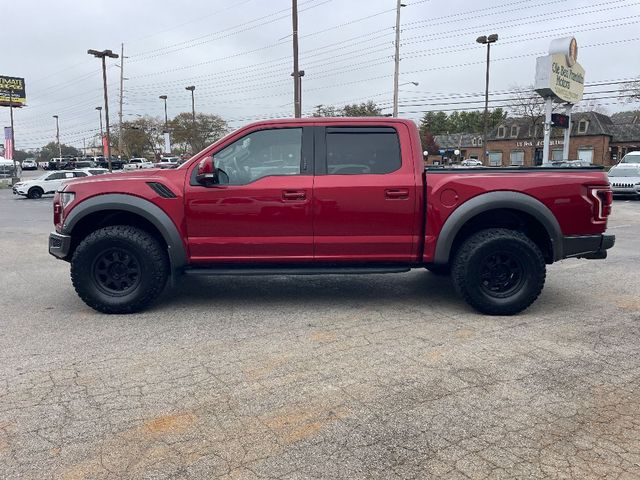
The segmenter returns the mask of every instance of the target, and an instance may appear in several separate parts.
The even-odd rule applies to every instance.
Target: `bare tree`
[[[596,100],[592,99],[592,100],[587,99],[580,102],[574,106],[573,111],[576,112],[596,112],[601,114],[608,115],[609,113],[607,109]]]
[[[621,85],[619,97],[623,99],[628,102],[635,102],[640,101],[640,78],[623,84]]]
[[[544,99],[534,90],[532,86],[523,87],[516,85],[511,87],[514,92],[514,99],[510,111],[512,116],[521,118],[528,131],[528,136],[532,143],[531,147],[532,157],[535,156],[535,150],[538,139],[542,136],[544,129],[545,103]]]

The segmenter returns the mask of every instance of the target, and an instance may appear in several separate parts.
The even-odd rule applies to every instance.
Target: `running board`
[[[293,267],[281,268],[266,267],[262,268],[258,267],[246,268],[237,267],[233,268],[210,267],[204,268],[186,268],[183,274],[198,276],[249,276],[272,275],[326,275],[347,274],[351,275],[366,274],[376,274],[403,273],[411,271],[411,267],[407,266],[377,266],[375,267],[313,267],[297,268]]]

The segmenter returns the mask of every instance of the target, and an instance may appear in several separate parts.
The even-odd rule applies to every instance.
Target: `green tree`
[[[192,113],[188,112],[184,112],[179,114],[168,123],[172,134],[172,142],[176,145],[186,150],[190,147],[191,153],[194,154],[222,137],[228,132],[229,128],[227,122],[217,115],[200,113],[196,114],[195,123],[193,122]]]
[[[430,111],[424,113],[420,123],[420,132],[422,137],[427,131],[435,135],[447,133],[448,129],[448,117],[446,113],[442,111]]]
[[[367,101],[369,102],[357,104],[345,105],[342,110],[342,116],[349,117],[357,117],[378,116],[382,116],[382,111],[380,107],[378,107],[376,103],[372,101]]]
[[[137,157],[154,158],[156,151],[162,148],[162,139],[163,121],[159,118],[148,116],[143,116],[133,121],[127,122],[123,122],[122,128],[123,142],[125,149],[125,153],[130,157]],[[116,130],[111,136],[111,143],[117,146],[120,133]]]
[[[37,161],[48,161],[52,158],[59,157],[58,146],[56,142],[51,142],[41,148],[39,153],[37,157]],[[77,148],[63,144],[60,145],[63,156],[81,156],[81,152]]]
[[[22,150],[17,149],[15,150],[14,151],[14,157],[17,162],[21,162],[26,159],[32,157],[33,157],[33,155],[27,152]]]

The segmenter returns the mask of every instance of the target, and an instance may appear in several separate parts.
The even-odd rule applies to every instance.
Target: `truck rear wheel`
[[[452,277],[455,288],[468,304],[483,313],[493,315],[511,315],[521,312],[532,304],[540,294],[544,285],[546,274],[546,267],[543,255],[537,245],[521,232],[507,229],[495,228],[480,231],[469,237],[458,250],[453,261],[452,270]]]
[[[146,308],[163,290],[169,274],[169,262],[165,251],[155,238],[143,230],[131,226],[122,225],[104,227],[88,235],[75,250],[71,262],[71,279],[77,293],[86,304],[96,310],[105,313],[132,313]]]

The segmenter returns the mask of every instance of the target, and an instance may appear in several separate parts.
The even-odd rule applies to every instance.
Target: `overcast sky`
[[[129,121],[143,114],[163,116],[163,103],[157,96],[167,94],[169,116],[191,109],[190,95],[184,86],[195,85],[196,111],[219,114],[235,128],[256,118],[293,115],[290,0],[189,0],[181,2],[133,1],[22,0],[5,5],[3,17],[23,20],[2,23],[0,74],[25,78],[28,106],[15,112],[16,148],[37,148],[55,139],[55,114],[60,116],[61,142],[80,147],[100,130],[96,106],[104,104],[99,60],[87,55],[87,49],[125,49],[124,118]],[[501,37],[492,50],[491,85],[495,106],[509,103],[505,90],[534,82],[535,57],[546,53],[550,39],[574,34],[579,44],[579,61],[586,70],[586,84],[605,83],[586,87],[588,98],[612,97],[619,85],[607,83],[640,76],[640,1],[626,0],[406,0],[402,20],[400,116],[419,119],[423,110],[483,108],[485,49],[474,42],[478,35],[496,33]],[[300,0],[300,68],[307,72],[303,80],[303,112],[308,115],[317,104],[336,105],[373,100],[390,112],[392,96],[395,0]],[[120,60],[107,60],[111,124],[117,124]],[[613,98],[599,100],[610,112],[635,107]],[[9,108],[0,108],[0,123],[9,126]]]

